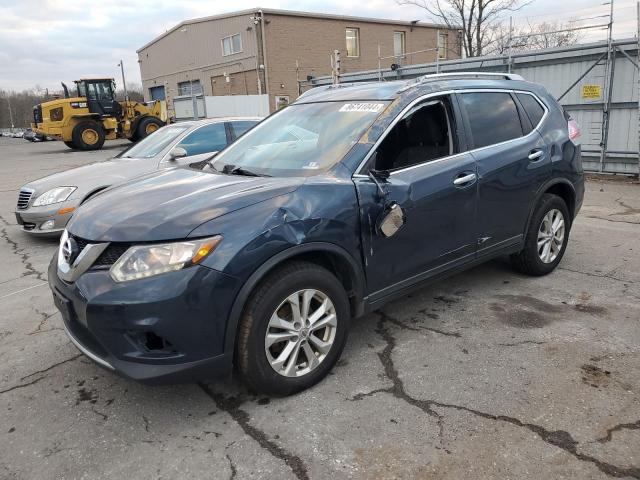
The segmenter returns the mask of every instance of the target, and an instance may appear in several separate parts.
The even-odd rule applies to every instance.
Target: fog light
[[[45,222],[40,226],[41,231],[42,230],[50,230],[54,228],[54,220],[49,220]]]

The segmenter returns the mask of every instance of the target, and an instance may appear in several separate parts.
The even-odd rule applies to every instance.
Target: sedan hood
[[[304,182],[304,178],[286,178],[252,177],[216,174],[179,168],[159,171],[103,192],[82,206],[74,215],[68,225],[68,231],[79,238],[95,241],[139,242],[180,239],[187,237],[191,231],[203,223],[231,212],[268,199],[294,191]]]
[[[156,170],[158,161],[154,159],[124,159],[114,158],[114,159],[82,166],[50,175],[28,183],[25,187],[33,189],[37,195],[59,186],[77,186],[78,190],[74,193],[73,197],[82,196],[98,188],[119,184],[139,175]]]

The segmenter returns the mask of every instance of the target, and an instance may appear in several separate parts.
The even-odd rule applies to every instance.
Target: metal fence
[[[412,78],[427,74],[471,71],[504,72],[510,71],[521,75],[526,79],[544,85],[582,127],[583,132],[582,143],[584,170],[609,173],[638,174],[640,162],[639,148],[638,49],[638,39],[611,42],[611,49],[606,41],[569,47],[515,53],[511,55],[480,57],[425,64],[401,66],[397,69],[373,70],[340,74],[340,82],[383,81]],[[309,87],[331,84],[332,76],[312,78]]]

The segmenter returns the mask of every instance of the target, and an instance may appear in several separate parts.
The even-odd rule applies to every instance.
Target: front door
[[[459,137],[454,106],[448,96],[426,101],[409,110],[388,134],[376,150],[372,164],[354,176],[360,207],[362,244],[369,292],[372,302],[448,268],[473,260],[476,248],[475,217],[477,190],[477,171],[474,158],[469,153],[459,153],[464,149]],[[387,238],[379,229],[379,219],[386,206],[396,202],[405,214],[405,224],[393,235]],[[364,175],[368,168],[387,172],[388,178]]]
[[[470,140],[473,144],[472,153],[478,167],[479,186],[477,223],[478,227],[478,255],[486,254],[521,242],[536,193],[551,174],[551,158],[549,150],[538,131],[534,130],[528,117],[512,93],[495,91],[489,92],[479,92],[460,93],[460,104],[466,114]]]

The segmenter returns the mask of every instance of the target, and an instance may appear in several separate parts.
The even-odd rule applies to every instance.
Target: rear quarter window
[[[543,107],[535,97],[531,95],[523,93],[518,93],[517,96],[519,100],[524,108],[534,128],[538,126],[544,115],[545,111]]]
[[[475,149],[499,143],[523,136],[523,131],[517,107],[511,95],[505,92],[476,92],[474,93],[465,93],[461,95],[462,101],[469,121]]]

